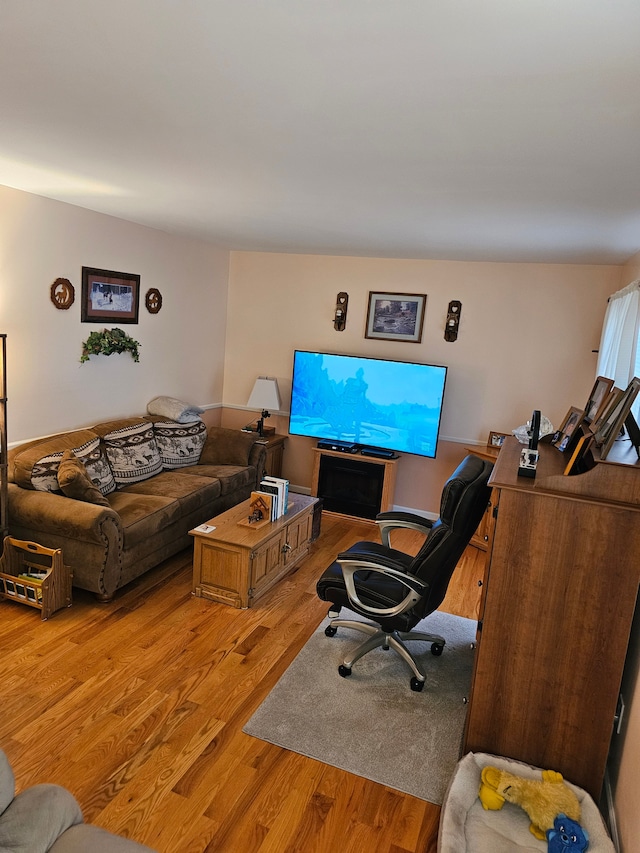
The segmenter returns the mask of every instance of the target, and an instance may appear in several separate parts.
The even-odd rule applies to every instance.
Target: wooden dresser
[[[564,777],[587,790],[598,801],[601,790],[640,577],[640,466],[602,463],[584,474],[568,477],[562,474],[567,459],[554,446],[541,444],[536,479],[518,478],[517,473],[521,445],[509,436],[499,455],[490,481],[496,506],[478,627],[478,643],[463,751],[488,752],[563,772]]]

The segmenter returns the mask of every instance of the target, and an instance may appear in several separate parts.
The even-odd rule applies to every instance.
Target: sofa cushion
[[[256,468],[234,465],[199,465],[181,469],[181,473],[206,477],[220,481],[220,495],[225,496],[237,490],[248,487],[255,488],[256,478]]]
[[[120,487],[147,479],[159,473],[162,469],[162,463],[154,434],[153,425],[145,421],[141,420],[107,433],[103,437],[106,453],[116,484]]]
[[[184,469],[161,472],[151,479],[125,487],[122,491],[131,494],[157,496],[161,496],[174,499],[181,504],[183,514],[187,514],[209,505],[221,495],[221,483],[219,479],[205,476],[200,476],[183,473]]]
[[[256,434],[246,433],[239,430],[217,427],[212,427],[208,432],[207,438],[199,460],[201,464],[214,465],[222,465],[227,464],[245,466],[249,464],[249,456],[256,439]]]
[[[207,434],[206,424],[200,420],[189,423],[162,420],[154,422],[153,428],[163,467],[166,470],[179,468],[197,464],[206,440]]]
[[[123,530],[123,541],[124,549],[128,550],[148,539],[152,539],[160,534],[168,527],[183,517],[184,513],[179,501],[173,498],[159,495],[147,495],[125,490],[118,490],[109,496],[109,502],[112,509],[118,514]]]
[[[104,506],[109,506],[109,502],[96,485],[92,482],[82,461],[70,450],[66,450],[59,465],[57,475],[59,486],[65,496],[79,500]]]
[[[12,481],[24,488],[55,492],[60,492],[57,476],[58,467],[65,450],[69,449],[77,452],[81,450],[85,453],[88,446],[98,438],[95,432],[91,430],[80,430],[53,436],[26,444],[24,448],[18,447],[12,454]]]

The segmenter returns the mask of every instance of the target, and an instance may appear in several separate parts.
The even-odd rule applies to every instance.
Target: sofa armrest
[[[112,597],[121,582],[123,530],[119,515],[111,508],[88,503],[47,492],[24,489],[18,485],[9,483],[8,491],[9,529],[16,538],[34,542],[48,548],[62,548],[64,564],[70,566],[73,574],[73,585],[92,591],[105,600]]]
[[[82,813],[76,800],[70,792],[58,785],[52,784],[37,784],[20,792],[0,817],[0,849],[4,851],[17,849],[34,853],[47,853],[61,835],[71,827],[82,822]]]
[[[120,519],[117,513],[110,508],[69,498],[48,492],[25,489],[15,484],[8,483],[9,526],[49,533],[68,538],[99,543],[103,541],[105,524],[114,526],[121,537],[122,533]]]
[[[266,465],[267,453],[265,445],[255,442],[251,449],[249,457],[249,465],[255,467],[257,473],[256,476],[256,488],[258,488],[266,473]]]

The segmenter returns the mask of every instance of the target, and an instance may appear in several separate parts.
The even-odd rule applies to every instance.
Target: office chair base
[[[345,659],[338,669],[340,675],[347,678],[350,674],[354,663],[373,649],[381,647],[386,650],[393,649],[409,666],[414,674],[410,684],[413,691],[420,692],[423,688],[426,676],[423,670],[406,647],[405,643],[409,641],[422,641],[431,643],[431,652],[436,656],[441,655],[446,641],[443,637],[422,632],[403,632],[399,631],[387,632],[382,631],[378,626],[358,621],[339,619],[332,619],[331,623],[325,628],[325,635],[334,636],[340,626],[353,629],[369,635],[368,639],[354,650],[350,657]]]

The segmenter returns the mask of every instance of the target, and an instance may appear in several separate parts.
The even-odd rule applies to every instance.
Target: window
[[[636,280],[609,298],[602,331],[596,375],[600,375],[614,380],[614,385],[624,390],[634,376],[640,377],[640,354],[639,341],[640,319],[640,280]],[[632,411],[638,422],[640,413],[640,396],[634,404]]]

